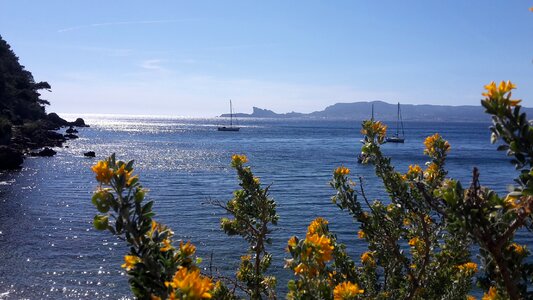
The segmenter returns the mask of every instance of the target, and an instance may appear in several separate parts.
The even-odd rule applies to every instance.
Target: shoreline
[[[57,152],[50,148],[57,147],[62,147],[67,140],[76,139],[78,131],[74,128],[89,127],[82,118],[77,118],[74,122],[69,122],[59,116],[55,113],[50,113],[44,118],[11,126],[7,142],[0,146],[0,170],[11,170],[20,169],[24,163],[24,159],[29,156],[54,156]],[[64,134],[58,131],[68,126]]]

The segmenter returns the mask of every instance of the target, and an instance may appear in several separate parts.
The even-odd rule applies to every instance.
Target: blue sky
[[[249,112],[253,106],[272,109],[278,112],[311,112],[335,103],[376,100],[418,104],[478,105],[481,97],[482,86],[492,80],[511,80],[517,83],[516,97],[523,98],[526,106],[533,106],[533,13],[527,9],[533,5],[532,0],[467,0],[429,1],[425,0],[305,1],[89,1],[74,0],[52,1],[0,0],[0,35],[9,42],[23,63],[37,80],[49,81],[53,92],[44,94],[52,103],[49,111],[80,113],[159,114],[186,116],[212,116],[227,112],[228,100],[232,98],[236,111]]]

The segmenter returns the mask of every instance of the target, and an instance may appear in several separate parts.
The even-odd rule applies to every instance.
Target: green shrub
[[[9,144],[12,134],[12,125],[10,121],[8,119],[0,117],[0,145],[4,145]]]
[[[451,147],[438,133],[426,138],[424,152],[428,158],[425,168],[412,164],[405,173],[397,171],[389,158],[383,155],[380,148],[386,137],[386,126],[378,121],[363,121],[362,132],[365,136],[362,149],[366,162],[374,164],[377,176],[383,183],[389,199],[370,202],[365,193],[362,180],[357,184],[349,178],[350,170],[342,166],[334,170],[331,185],[336,192],[331,199],[340,209],[349,213],[358,224],[358,236],[368,243],[368,249],[355,261],[346,254],[346,245],[338,243],[334,234],[329,231],[327,219],[318,218],[311,222],[304,238],[290,237],[287,246],[288,257],[285,267],[295,275],[288,285],[287,299],[475,299],[469,295],[474,280],[485,293],[482,299],[532,299],[532,268],[528,247],[515,243],[516,231],[533,229],[533,129],[519,105],[520,101],[511,99],[511,90],[516,87],[509,81],[487,85],[482,104],[493,119],[492,142],[502,141],[498,149],[507,152],[518,171],[517,185],[512,192],[502,196],[480,185],[478,172],[474,167],[472,184],[467,189],[458,181],[446,177],[445,162]],[[172,244],[172,230],[153,221],[152,202],[144,203],[146,191],[141,187],[137,176],[133,176],[133,162],[120,162],[113,155],[93,167],[99,186],[91,200],[101,214],[95,216],[94,225],[98,230],[107,230],[125,240],[131,247],[123,266],[127,271],[131,288],[136,297],[158,299],[234,299],[238,296],[221,282],[213,283],[213,279],[201,273],[193,256],[195,249],[190,243],[180,245],[178,250]],[[265,275],[271,263],[271,257],[266,248],[271,225],[277,224],[276,204],[253,174],[244,155],[233,155],[232,166],[236,169],[241,187],[227,203],[216,203],[233,217],[221,219],[221,227],[229,235],[241,235],[251,246],[242,259],[236,282],[251,299],[275,298],[275,278]],[[475,255],[480,258],[480,265],[473,262]]]

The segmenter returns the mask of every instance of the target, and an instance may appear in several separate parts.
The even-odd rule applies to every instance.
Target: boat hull
[[[404,143],[405,138],[395,137],[389,137],[391,138],[386,138],[386,142],[391,143]]]
[[[241,129],[238,127],[227,127],[223,126],[225,127],[218,127],[218,131],[229,131],[233,132],[238,131]]]

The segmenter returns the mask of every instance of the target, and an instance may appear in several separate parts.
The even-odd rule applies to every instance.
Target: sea
[[[270,196],[276,200],[280,223],[272,228],[272,245],[267,248],[274,255],[270,273],[278,277],[278,290],[282,299],[291,272],[283,268],[287,241],[292,235],[304,237],[308,223],[318,216],[328,219],[330,228],[347,247],[351,256],[357,261],[366,244],[357,238],[358,226],[348,214],[331,203],[331,196],[335,193],[329,185],[334,169],[342,165],[351,169],[351,177],[359,184],[360,177],[368,198],[389,202],[381,183],[376,177],[372,165],[359,165],[356,159],[361,147],[360,121],[280,119],[239,119],[240,132],[219,132],[216,127],[229,122],[223,118],[198,118],[150,116],[84,115],[84,119],[91,127],[79,129],[79,139],[68,141],[54,157],[27,157],[21,170],[0,173],[0,299],[132,299],[125,272],[120,266],[129,248],[108,232],[95,231],[92,226],[92,219],[97,212],[90,200],[97,183],[90,167],[114,152],[121,161],[135,160],[135,171],[145,188],[149,189],[148,198],[155,201],[154,210],[158,221],[170,226],[175,233],[175,241],[190,241],[197,246],[197,253],[203,260],[200,266],[213,274],[233,276],[247,247],[240,237],[227,237],[220,229],[219,220],[227,214],[210,202],[215,201],[228,201],[239,187],[235,171],[230,166],[231,154],[246,154],[253,171],[265,186],[270,185]],[[423,153],[423,139],[437,132],[451,143],[451,151],[447,162],[448,176],[460,180],[466,186],[470,185],[473,167],[480,169],[482,184],[495,190],[502,195],[510,188],[517,173],[506,154],[496,151],[496,145],[490,144],[489,123],[405,122],[405,144],[383,144],[383,152],[391,158],[398,171],[406,172],[409,164],[424,164],[427,159]],[[533,248],[532,234],[520,233],[517,240]],[[83,152],[96,151],[96,158],[84,157]]]

